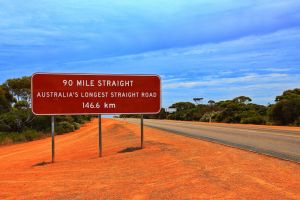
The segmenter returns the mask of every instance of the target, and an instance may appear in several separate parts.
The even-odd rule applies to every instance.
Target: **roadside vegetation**
[[[266,106],[252,103],[252,99],[245,96],[240,96],[230,100],[216,102],[210,99],[207,103],[202,103],[203,98],[195,98],[195,103],[189,102],[177,102],[169,107],[177,110],[169,114],[164,107],[158,114],[152,115],[144,115],[144,118],[180,120],[212,122],[238,123],[247,124],[291,125],[292,126],[300,126],[300,88],[286,91],[275,99],[275,103]],[[23,77],[21,78],[9,79],[0,86],[0,145],[33,140],[46,137],[50,135],[50,116],[37,116],[32,113],[31,108],[31,82],[30,77]],[[56,116],[56,134],[68,133],[80,128],[80,126],[86,122],[91,120],[92,116]],[[138,117],[141,115],[120,115],[120,117]]]
[[[31,108],[31,77],[23,77],[8,80],[0,86],[0,145],[27,141],[31,141],[37,139],[46,137],[50,135],[50,125],[51,121],[50,116],[37,116],[32,113]],[[80,126],[86,122],[91,120],[91,116],[56,116],[55,120],[56,124],[56,133],[59,134],[68,133],[80,128]]]
[[[196,103],[188,102],[177,102],[170,106],[170,108],[175,108],[177,112],[167,113],[165,107],[161,109],[160,113],[153,115],[144,115],[144,118],[160,119],[183,120],[191,121],[214,122],[234,123],[249,124],[285,125],[296,126],[300,126],[300,89],[287,90],[279,96],[276,97],[274,104],[264,105],[260,105],[252,103],[252,99],[250,97],[242,96],[237,97],[231,100],[226,100],[217,102],[210,100],[206,103],[201,103],[203,99],[198,97],[194,99]],[[121,118],[135,117],[139,117],[139,115],[120,115]]]

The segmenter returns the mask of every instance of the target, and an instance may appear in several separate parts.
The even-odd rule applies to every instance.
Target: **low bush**
[[[0,145],[16,143],[24,142],[26,141],[30,141],[41,138],[46,135],[44,133],[38,132],[34,130],[29,129],[25,131],[18,133],[20,132],[0,132]]]
[[[242,124],[266,124],[266,120],[261,116],[251,116],[253,117],[242,118],[241,121]]]
[[[298,117],[294,122],[292,125],[296,126],[300,126],[300,117]]]
[[[71,132],[73,132],[75,129],[74,125],[72,123],[65,121],[61,121],[63,122],[58,122],[56,126],[56,130],[55,130],[58,135],[61,134]]]
[[[51,117],[49,116],[35,116],[35,117],[31,123],[31,125],[30,123],[32,129],[39,131],[46,132],[50,132],[51,128]]]
[[[79,126],[81,126],[80,123],[74,122],[72,123],[76,131],[77,130],[81,127]]]
[[[13,142],[11,138],[7,137],[7,133],[1,132],[0,133],[0,145],[13,143]]]
[[[19,133],[13,132],[14,133],[9,133],[8,132],[7,137],[10,137],[12,139],[13,143],[17,143],[26,141],[26,138],[24,134],[23,133]]]
[[[23,133],[26,140],[27,141],[33,141],[35,139],[40,138],[42,137],[42,133],[40,133],[34,130],[27,130],[22,133],[22,135]]]
[[[17,143],[36,140],[37,139],[42,138],[47,136],[51,130],[51,124],[50,117],[48,116],[37,116],[33,121],[30,128],[28,128],[20,132],[7,132],[9,131],[0,132],[0,145],[4,145],[8,144]],[[75,121],[79,120],[77,119],[74,120],[69,117],[63,118],[66,116],[61,116],[59,122],[58,121],[55,125],[55,130],[58,135],[65,133],[72,132],[75,130],[79,129],[81,125],[81,124]],[[81,122],[82,123],[88,121],[92,118],[90,117],[80,116]],[[60,121],[62,119],[66,119],[69,121]]]
[[[0,145],[12,144],[13,142],[13,140],[9,137],[3,137],[3,134],[0,133]]]

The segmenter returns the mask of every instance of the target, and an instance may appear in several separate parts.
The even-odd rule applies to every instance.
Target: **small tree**
[[[252,100],[250,97],[244,96],[240,96],[233,99],[233,101],[237,103],[246,104],[250,103]]]
[[[179,103],[175,103],[170,106],[170,108],[176,108],[178,112],[179,111],[186,110],[188,109],[195,108],[195,105],[193,103],[189,102],[177,102]]]
[[[200,103],[204,98],[193,98],[193,100],[198,106]]]
[[[11,106],[12,104],[15,100],[11,94],[10,94],[8,89],[6,85],[0,85],[0,114],[2,113],[9,112],[11,110]]]
[[[270,108],[269,116],[271,120],[277,124],[284,125],[292,124],[296,125],[299,123],[300,115],[300,89],[293,89],[295,90],[289,90],[285,91],[282,95],[276,97],[276,104],[272,105]]]
[[[12,95],[17,98],[18,101],[22,100],[30,102],[31,96],[31,77],[25,76],[21,78],[8,79],[5,83],[8,89],[11,94]]]
[[[209,120],[210,124],[212,120],[212,116],[217,114],[214,114],[214,110],[215,102],[216,101],[210,100],[209,99],[208,104],[210,108],[210,112],[208,113],[209,117]]]

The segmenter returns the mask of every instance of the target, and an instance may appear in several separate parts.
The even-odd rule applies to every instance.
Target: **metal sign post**
[[[98,122],[99,126],[98,124],[99,128],[98,126],[99,130],[98,142],[99,146],[99,157],[102,157],[102,127],[101,118],[101,114],[99,114],[98,117]]]
[[[55,122],[53,114],[51,117],[51,128],[52,142],[52,163],[54,163],[55,159],[55,142],[54,138],[55,134]]]
[[[144,137],[143,123],[143,113],[141,116],[141,149],[143,149]]]

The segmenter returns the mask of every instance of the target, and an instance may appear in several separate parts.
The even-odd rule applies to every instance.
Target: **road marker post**
[[[144,133],[143,120],[143,114],[141,114],[141,149],[143,149],[144,137]]]
[[[101,118],[101,114],[99,114],[98,117],[98,129],[99,133],[98,138],[99,152],[99,157],[102,157],[102,125]]]
[[[55,119],[53,115],[51,117],[51,128],[52,144],[52,163],[54,163],[55,159],[55,139],[54,141],[55,137],[54,139],[55,135]]]

